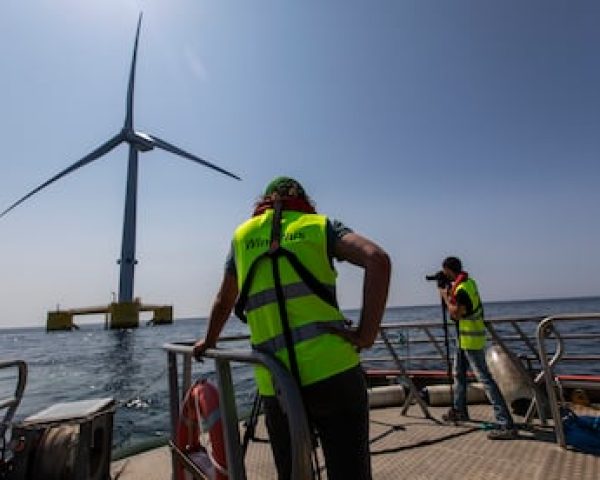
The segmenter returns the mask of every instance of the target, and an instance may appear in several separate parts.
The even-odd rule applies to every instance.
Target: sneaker
[[[468,421],[470,420],[469,416],[467,412],[463,412],[453,409],[455,408],[450,408],[448,412],[442,415],[442,420],[446,422],[455,422],[453,423],[460,422]]]
[[[499,428],[493,430],[488,433],[488,439],[493,440],[510,440],[514,439],[518,437],[518,431],[514,428]]]

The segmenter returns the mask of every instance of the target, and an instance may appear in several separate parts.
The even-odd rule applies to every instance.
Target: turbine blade
[[[241,178],[234,174],[200,158],[187,152],[156,137],[152,135],[149,135],[155,143],[155,146],[171,153],[175,154],[193,161],[215,170],[226,175],[241,181]]]
[[[57,174],[31,191],[0,213],[0,218],[33,195],[52,183],[66,175],[86,165],[102,156],[110,151],[123,141],[121,134],[118,134],[93,151],[89,154]]]
[[[134,88],[136,65],[138,44],[141,26],[142,16],[142,12],[140,12],[135,39],[130,72],[128,87],[126,111],[125,128],[131,130],[133,125],[133,108]]]

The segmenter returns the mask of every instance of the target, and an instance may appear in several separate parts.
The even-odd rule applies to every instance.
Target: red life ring
[[[196,382],[188,391],[182,403],[176,432],[175,445],[192,460],[195,465],[212,480],[228,480],[224,438],[219,405],[219,396],[217,388],[205,379]],[[192,475],[184,469],[180,463],[176,461],[176,480],[192,480]],[[208,440],[203,446],[201,438],[208,436]]]

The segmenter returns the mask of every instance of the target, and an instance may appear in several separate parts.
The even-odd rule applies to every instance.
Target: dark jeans
[[[361,368],[358,366],[330,378],[302,388],[304,404],[308,412],[310,425],[316,430],[324,453],[328,480],[371,480],[371,466],[368,437],[369,423],[369,414],[365,378]],[[291,476],[291,450],[287,418],[280,407],[276,397],[264,397],[263,402],[267,426],[278,473],[279,480],[288,480]]]
[[[487,396],[493,407],[497,423],[502,428],[513,428],[514,426],[512,417],[501,393],[487,366],[484,349],[476,350],[465,350],[457,349],[454,361],[454,408],[460,412],[467,413],[467,402],[466,398],[467,384],[466,372],[469,365],[477,378],[483,385]]]

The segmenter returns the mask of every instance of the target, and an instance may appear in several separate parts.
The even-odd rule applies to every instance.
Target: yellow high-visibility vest
[[[458,323],[459,327],[459,348],[467,350],[479,350],[484,348],[486,343],[486,331],[484,321],[483,308],[476,284],[470,277],[457,286],[454,292],[455,296],[458,291],[463,290],[467,293],[472,303],[473,311],[470,315],[459,319]]]
[[[338,335],[327,333],[325,329],[334,326],[343,328],[344,316],[340,310],[319,298],[294,270],[287,258],[279,257],[279,266],[281,283],[285,298],[285,307],[289,321],[301,385],[305,386],[325,379],[354,367],[359,363],[359,357],[353,346]],[[290,364],[275,288],[271,259],[263,258],[258,263],[250,288],[245,308],[253,349],[275,355],[289,370]],[[280,246],[293,253],[321,284],[331,292],[334,299],[336,273],[327,254],[327,217],[317,214],[310,214],[293,211],[282,211]],[[255,260],[269,250],[274,210],[268,209],[262,214],[251,218],[236,229],[233,243],[238,285],[240,292]],[[260,395],[275,395],[270,375],[264,367],[255,367],[255,375]]]

